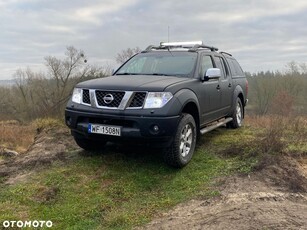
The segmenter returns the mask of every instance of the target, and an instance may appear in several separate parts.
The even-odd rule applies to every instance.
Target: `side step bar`
[[[229,122],[233,120],[233,118],[226,118],[226,119],[222,121],[212,125],[204,128],[199,131],[201,132],[199,133],[204,134],[217,128],[223,125],[224,125]]]

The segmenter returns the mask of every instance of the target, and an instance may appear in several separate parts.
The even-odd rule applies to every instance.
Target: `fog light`
[[[149,131],[152,135],[156,135],[160,133],[160,127],[158,125],[154,124],[152,126],[151,124]]]
[[[159,130],[159,127],[156,125],[153,126],[153,131],[156,132],[160,131]]]

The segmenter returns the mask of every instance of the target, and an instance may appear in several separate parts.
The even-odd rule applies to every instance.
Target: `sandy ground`
[[[172,210],[158,217],[142,229],[228,229],[307,229],[307,177],[307,163],[306,159],[301,159],[299,162],[288,157],[283,157],[273,164],[265,167],[250,175],[227,178],[219,182],[220,196],[207,200],[192,200],[186,203],[178,205]]]

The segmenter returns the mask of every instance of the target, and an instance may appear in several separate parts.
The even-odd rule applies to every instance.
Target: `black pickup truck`
[[[248,82],[239,64],[231,54],[224,52],[218,52],[217,48],[205,45],[201,42],[173,42],[171,43],[162,43],[158,46],[150,46],[145,50],[132,57],[114,72],[113,76],[87,81],[77,84],[65,110],[65,120],[76,142],[82,148],[90,151],[102,149],[108,141],[115,142],[127,142],[132,145],[141,144],[163,148],[166,163],[175,167],[183,167],[191,160],[198,136],[222,125],[238,129],[242,124],[244,116],[244,109],[247,103]]]

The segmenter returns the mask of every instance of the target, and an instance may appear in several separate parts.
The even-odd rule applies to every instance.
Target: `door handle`
[[[219,90],[220,90],[220,85],[217,85],[216,89]]]

